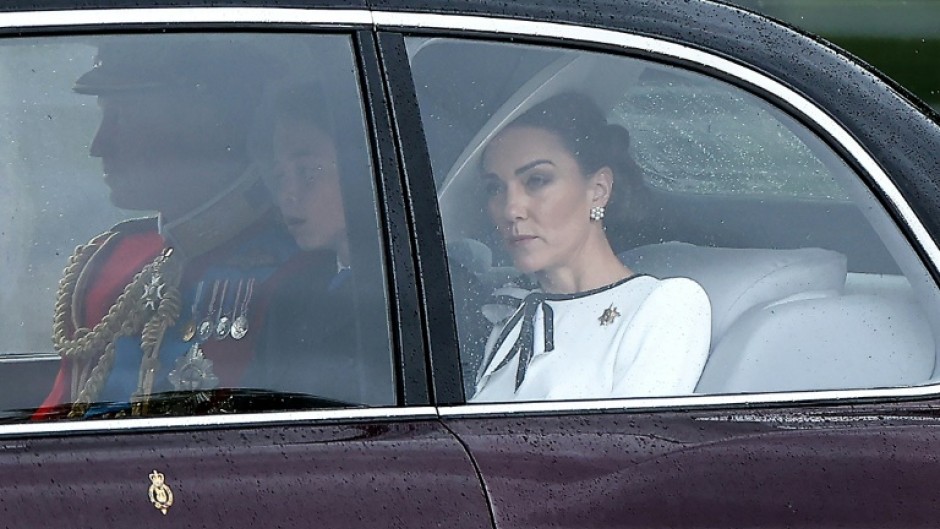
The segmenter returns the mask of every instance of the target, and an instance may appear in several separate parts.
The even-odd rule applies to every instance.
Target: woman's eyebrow
[[[520,175],[529,170],[539,165],[544,164],[548,164],[554,166],[554,163],[549,160],[545,159],[539,159],[528,163],[522,166],[515,170],[515,175]]]

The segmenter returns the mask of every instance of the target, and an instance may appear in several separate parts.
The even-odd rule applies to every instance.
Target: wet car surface
[[[156,2],[146,8],[130,2],[16,2],[0,7],[3,146],[0,256],[0,454],[2,519],[9,527],[83,525],[414,527],[927,526],[939,517],[931,486],[935,474],[938,310],[940,127],[935,112],[886,79],[812,37],[743,10],[709,2],[395,2]],[[628,148],[643,172],[643,198],[634,217],[610,218],[606,234],[619,258],[640,274],[695,279],[711,300],[709,357],[693,392],[475,402],[493,323],[494,290],[532,287],[514,265],[486,213],[479,178],[487,145],[514,119],[539,102],[571,90],[586,95],[631,135]]]

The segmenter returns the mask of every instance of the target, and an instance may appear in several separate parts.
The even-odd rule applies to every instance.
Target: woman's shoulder
[[[702,286],[692,279],[683,277],[660,279],[650,276],[640,276],[636,279],[642,278],[643,285],[648,292],[643,303],[643,307],[650,308],[657,307],[666,310],[682,312],[694,311],[699,312],[710,312],[710,302],[706,293]]]
[[[653,278],[656,283],[655,292],[659,293],[664,296],[671,295],[680,295],[705,296],[704,288],[697,282],[691,278],[683,277],[671,277],[673,278],[659,279]]]

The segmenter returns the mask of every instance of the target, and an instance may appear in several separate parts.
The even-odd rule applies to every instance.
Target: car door
[[[551,21],[517,3],[512,14],[541,22],[472,17],[425,16],[419,21],[378,13],[380,27],[403,32],[410,68],[399,71],[401,84],[412,77],[429,151],[413,150],[411,156],[428,164],[412,187],[436,189],[443,235],[429,243],[433,251],[445,245],[459,346],[434,350],[435,359],[459,353],[463,378],[448,369],[434,379],[454,400],[439,408],[446,424],[466,443],[481,473],[497,527],[925,526],[938,515],[929,484],[936,465],[937,423],[935,408],[936,319],[935,243],[913,211],[929,211],[936,188],[924,178],[936,164],[937,127],[889,89],[832,52],[758,18],[702,2],[661,13],[655,7],[631,17],[617,9],[582,15],[589,28],[573,28],[581,15],[561,9]],[[556,95],[573,91],[587,96],[606,112],[607,121],[630,131],[629,149],[644,173],[644,203],[650,209],[639,224],[607,224],[607,238],[629,269],[661,278],[690,277],[706,289],[712,308],[711,349],[697,386],[686,393],[559,397],[474,401],[473,395],[500,366],[491,366],[489,344],[538,283],[514,270],[512,255],[500,246],[480,183],[488,147],[528,111]],[[899,145],[871,115],[896,123],[910,122],[919,132]],[[802,58],[814,54],[831,75],[814,93]],[[836,92],[851,100],[862,83],[874,108],[840,106]],[[750,43],[732,64],[704,47],[730,53],[742,41]],[[704,29],[689,48],[678,43],[692,26]],[[777,59],[750,65],[741,64],[748,55]],[[584,325],[605,325],[605,312]],[[770,48],[795,50],[795,55],[774,55]],[[616,31],[618,23],[644,36]],[[736,29],[725,21],[748,19]],[[925,189],[926,195],[898,190]]]
[[[5,526],[491,527],[486,500],[468,453],[440,421],[430,402],[410,240],[387,103],[367,10],[161,9],[1,13],[4,190],[2,362],[5,396],[0,427],[0,508]],[[154,362],[148,365],[132,352],[148,340],[133,314],[156,314],[169,306]],[[160,241],[157,261],[183,254],[179,269],[162,268],[135,291],[148,255],[147,240]],[[117,335],[95,322],[96,309],[121,322]],[[202,184],[222,186],[208,201],[190,200]],[[34,378],[18,376],[32,362],[55,366]],[[331,197],[325,208],[290,209],[303,201]],[[175,205],[198,202],[197,208],[174,219]],[[122,397],[117,391],[125,381],[138,387]],[[224,167],[222,183],[208,183]]]

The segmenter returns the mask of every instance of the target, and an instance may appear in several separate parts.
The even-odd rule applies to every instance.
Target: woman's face
[[[312,124],[288,118],[278,121],[274,133],[274,144],[275,168],[272,188],[285,223],[299,246],[305,250],[324,248],[338,249],[346,234],[345,218],[334,142],[326,133]]]
[[[607,195],[604,188],[598,185],[598,176],[587,177],[583,175],[576,160],[557,135],[544,129],[519,126],[505,129],[488,145],[483,156],[484,184],[488,197],[488,210],[498,232],[512,256],[516,267],[524,273],[548,271],[571,265],[589,241],[593,227],[589,218],[590,210],[593,205],[606,205]]]

